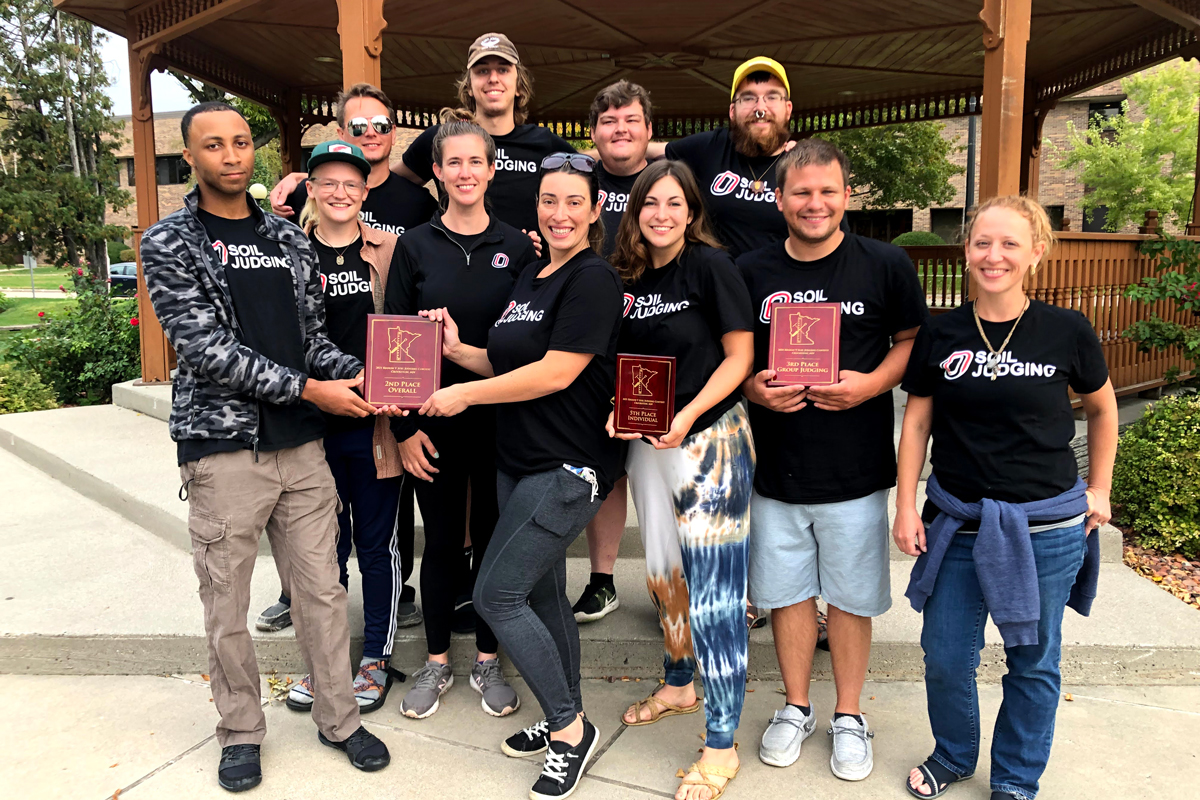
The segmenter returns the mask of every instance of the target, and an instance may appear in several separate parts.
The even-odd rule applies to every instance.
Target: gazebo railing
[[[962,304],[968,297],[968,288],[963,247],[959,245],[937,245],[933,246],[907,246],[903,248],[912,260],[925,293],[927,303],[934,314],[952,309]]]

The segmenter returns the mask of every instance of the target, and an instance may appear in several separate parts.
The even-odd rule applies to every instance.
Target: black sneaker
[[[319,730],[318,737],[320,742],[325,745],[345,752],[353,766],[363,771],[369,772],[384,769],[390,762],[390,755],[386,746],[381,740],[361,726],[344,741],[338,742],[327,739]]]
[[[593,622],[601,619],[619,607],[619,601],[614,587],[610,585],[595,586],[589,583],[572,609],[577,623]]]
[[[563,741],[550,741],[543,771],[530,791],[530,800],[559,800],[570,796],[577,787],[588,762],[599,744],[599,730],[585,718],[583,722],[584,729],[582,741],[574,747]]]
[[[224,789],[231,792],[242,792],[258,786],[261,782],[260,746],[256,744],[236,744],[222,748],[218,771],[218,783]]]
[[[422,613],[414,601],[406,601],[402,600],[397,604],[396,617],[396,624],[398,628],[407,628],[416,626],[422,624],[423,620]]]
[[[256,621],[256,628],[261,631],[270,632],[277,632],[293,625],[290,614],[290,605],[278,601],[260,613]]]
[[[516,758],[523,758],[541,754],[547,750],[549,743],[549,731],[547,721],[544,719],[531,726],[523,729],[502,742],[501,749],[506,755]]]

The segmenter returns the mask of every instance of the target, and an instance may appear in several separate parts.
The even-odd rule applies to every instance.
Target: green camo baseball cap
[[[359,169],[365,179],[369,178],[371,168],[362,151],[358,146],[339,140],[331,140],[317,145],[313,150],[308,161],[308,168],[310,173],[319,165],[329,162],[343,162],[351,165]]]

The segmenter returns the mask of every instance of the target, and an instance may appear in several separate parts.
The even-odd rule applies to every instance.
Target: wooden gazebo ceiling
[[[460,75],[469,43],[479,34],[493,29],[508,34],[535,75],[535,119],[584,124],[594,91],[624,76],[649,88],[665,134],[677,133],[697,121],[724,118],[729,99],[729,80],[738,62],[755,55],[770,55],[789,70],[798,125],[807,130],[968,113],[983,84],[982,0],[848,0],[825,6],[779,0],[525,0],[505,2],[470,0],[387,0],[381,64],[383,86],[412,124],[426,124],[426,114],[453,101],[453,81]],[[238,9],[163,45],[162,61],[249,98],[281,108],[287,88],[301,88],[313,120],[328,113],[327,100],[342,84],[335,0],[58,0],[56,6],[137,41],[177,24],[181,10],[201,11],[229,4]],[[1196,34],[1128,0],[1034,0],[1026,73],[1039,101],[1061,97],[1195,49]],[[135,30],[126,31],[126,12],[132,10]],[[823,7],[837,12],[820,17],[812,12]]]

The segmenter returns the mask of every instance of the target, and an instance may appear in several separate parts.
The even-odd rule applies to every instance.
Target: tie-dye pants
[[[646,554],[647,588],[657,608],[665,635],[665,681],[674,687],[692,683],[697,662],[703,677],[708,747],[731,748],[744,701],[748,651],[746,610],[749,509],[755,463],[752,434],[743,404],[738,403],[709,428],[686,438],[677,449],[657,450],[641,440],[630,443],[627,469]]]

